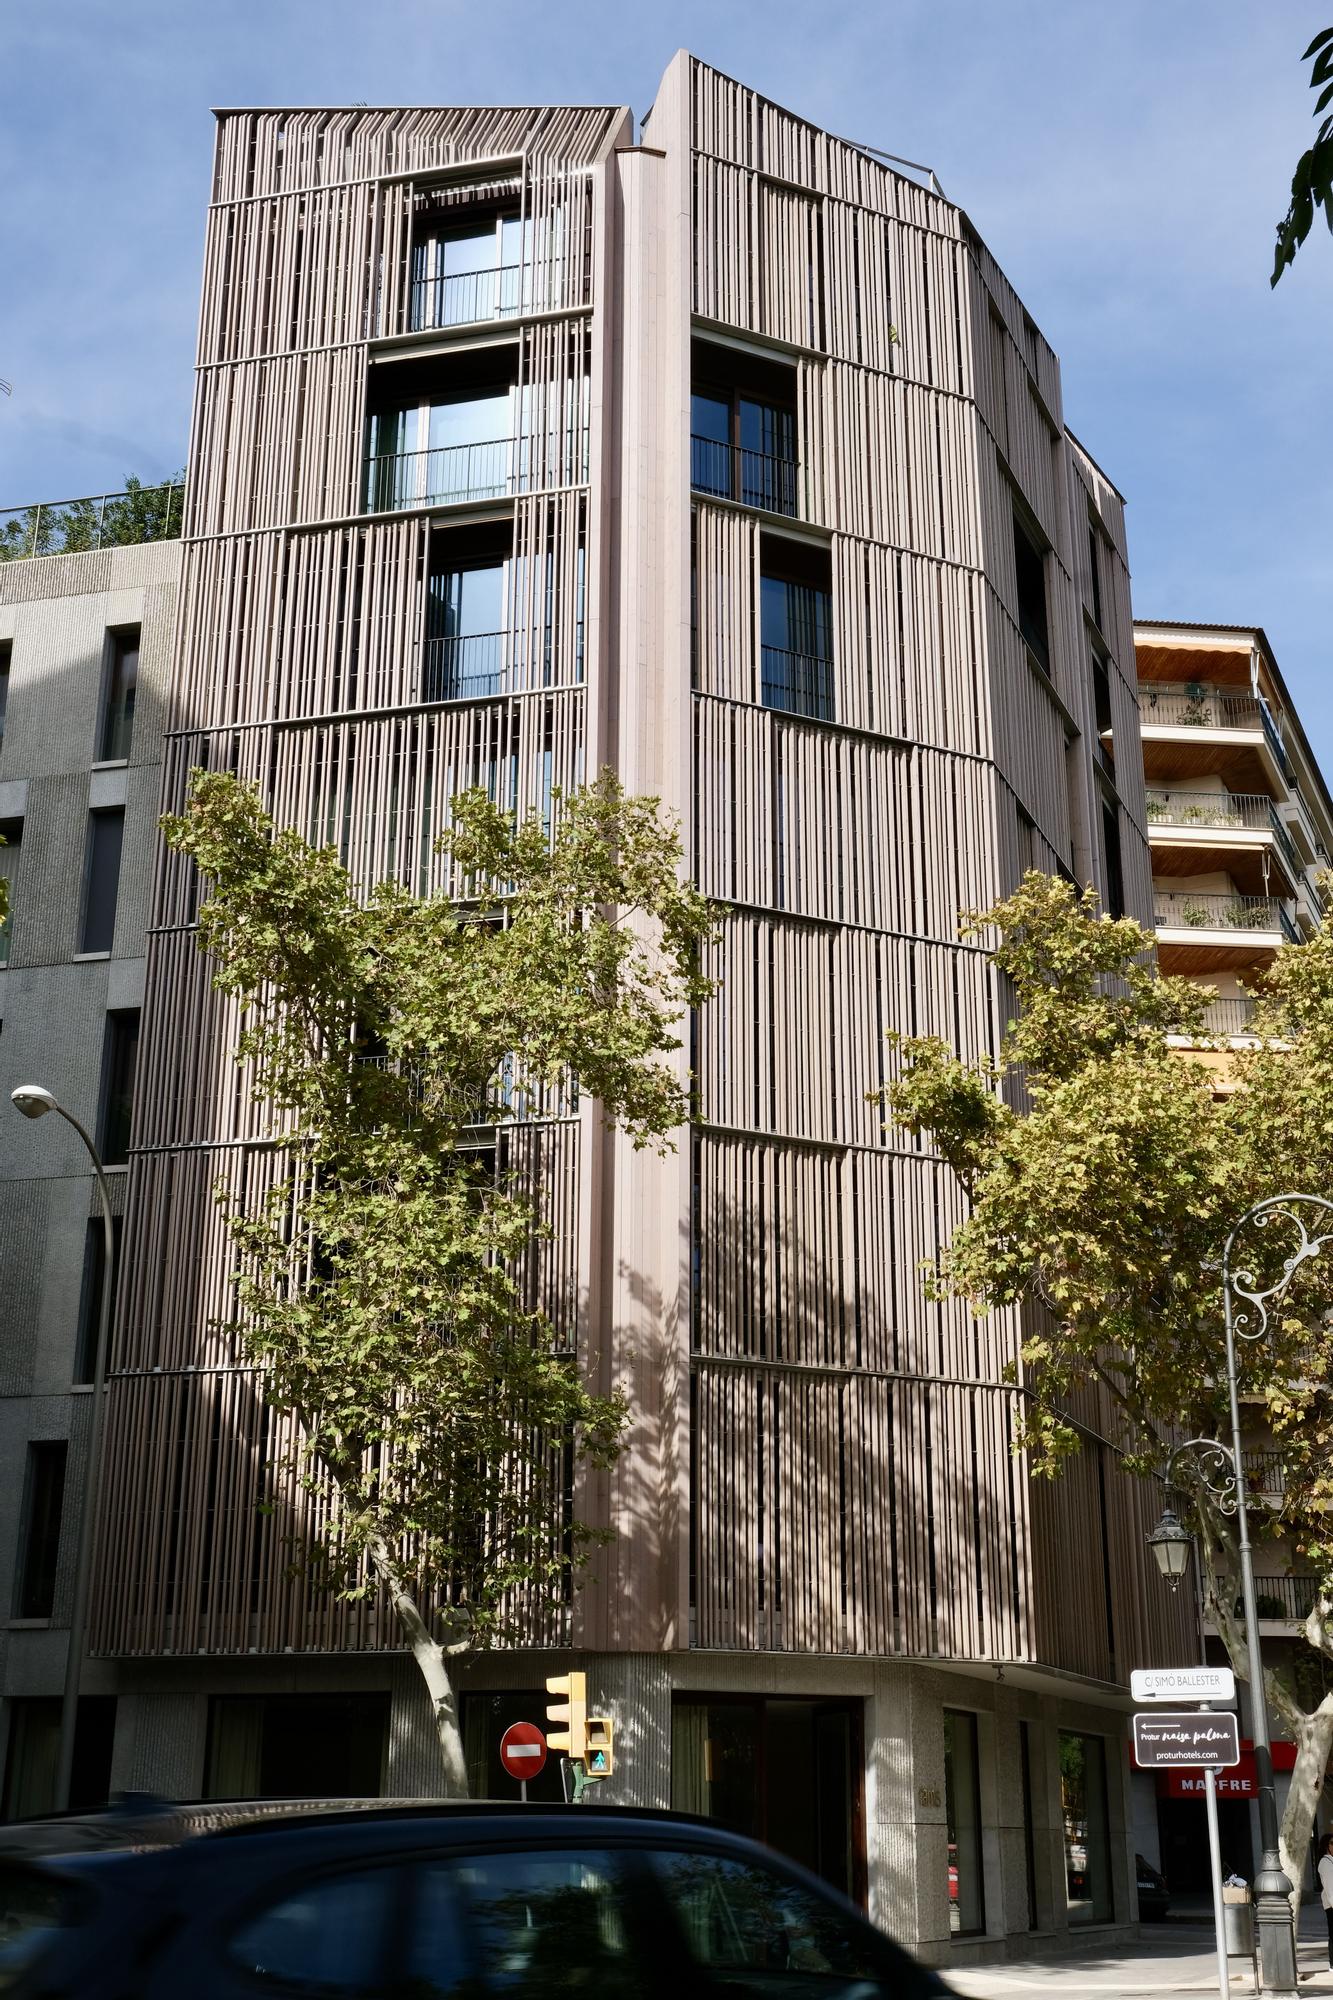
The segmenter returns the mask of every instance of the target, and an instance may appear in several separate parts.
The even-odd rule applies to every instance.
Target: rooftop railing
[[[131,482],[121,491],[67,501],[0,510],[0,561],[25,559],[36,556],[88,552],[106,548],[179,538],[183,513],[183,481],[147,487]]]
[[[1299,941],[1295,924],[1279,900],[1273,897],[1158,891],[1155,895],[1155,923],[1159,928],[1221,931],[1282,932],[1292,942]]]
[[[695,435],[691,437],[691,485],[696,491],[789,517],[798,515],[799,463],[794,458],[772,455]]]

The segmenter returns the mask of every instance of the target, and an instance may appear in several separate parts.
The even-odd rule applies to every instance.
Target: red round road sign
[[[502,1765],[508,1775],[518,1781],[535,1779],[541,1772],[547,1759],[547,1749],[544,1734],[535,1724],[519,1722],[507,1727],[501,1739],[499,1752]]]

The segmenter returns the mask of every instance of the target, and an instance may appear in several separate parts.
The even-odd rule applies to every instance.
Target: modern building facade
[[[1189,1657],[1188,1615],[1143,1560],[1155,1501],[1121,1474],[1093,1392],[1074,1410],[1086,1447],[1059,1485],[1031,1484],[1012,1449],[1018,1324],[926,1302],[918,1273],[960,1211],[944,1166],[880,1124],[888,1034],[938,1032],[972,1054],[997,1047],[1009,999],[956,922],[1041,866],[1096,885],[1109,910],[1153,914],[1121,496],[1063,425],[1057,359],[961,210],[905,172],[792,116],[683,53],[672,61],[641,135],[625,109],[233,111],[219,114],[162,799],[175,808],[196,765],[251,777],[278,818],[337,846],[360,880],[445,881],[433,844],[458,789],[477,782],[523,812],[607,766],[679,815],[695,880],[719,904],[718,994],[691,1026],[698,1115],[667,1161],[634,1153],[588,1105],[511,1130],[508,1152],[554,1226],[533,1252],[532,1284],[598,1383],[626,1390],[632,1421],[624,1458],[578,1495],[582,1516],[615,1531],[580,1595],[523,1649],[468,1665],[464,1726],[478,1786],[494,1787],[498,1728],[540,1708],[543,1676],[576,1655],[617,1725],[617,1798],[709,1812],[798,1854],[929,1957],[1022,1949],[1135,1917],[1124,1691],[1131,1666]],[[433,1791],[436,1758],[426,1700],[383,1604],[322,1597],[291,1566],[310,1502],[275,1471],[286,1435],[227,1336],[230,1264],[212,1188],[254,1194],[280,1166],[229,1057],[236,1026],[195,947],[190,873],[160,856],[150,918],[89,1686],[115,1695],[113,1782],[180,1793]]]
[[[161,772],[161,747],[171,665],[179,546],[171,541],[24,557],[27,549],[87,543],[85,515],[94,502],[48,511],[45,532],[10,540],[14,559],[0,561],[0,857],[12,898],[0,976],[0,1218],[5,1272],[0,1372],[0,1597],[7,1609],[0,1640],[0,1685],[5,1707],[3,1815],[13,1817],[48,1806],[54,1777],[104,1266],[104,1231],[90,1162],[75,1133],[57,1118],[29,1124],[9,1106],[10,1091],[22,1082],[43,1084],[93,1135],[106,1162],[118,1232],[123,1218]],[[86,1670],[75,1771],[75,1798],[94,1802],[108,1793],[116,1716],[114,1668],[95,1662]]]

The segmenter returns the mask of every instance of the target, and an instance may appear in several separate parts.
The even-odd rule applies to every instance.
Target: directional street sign
[[[1134,1756],[1141,1769],[1180,1766],[1219,1770],[1233,1767],[1241,1761],[1238,1724],[1235,1714],[1159,1711],[1135,1714],[1133,1721]]]
[[[502,1766],[509,1776],[522,1783],[536,1778],[544,1767],[547,1755],[546,1741],[542,1732],[535,1724],[519,1722],[507,1727],[501,1739],[499,1751]]]
[[[1229,1666],[1194,1666],[1185,1668],[1135,1670],[1131,1675],[1131,1693],[1135,1702],[1204,1703],[1227,1703],[1235,1699],[1234,1673]]]

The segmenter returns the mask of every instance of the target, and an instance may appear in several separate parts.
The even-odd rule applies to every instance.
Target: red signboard
[[[507,1774],[520,1782],[536,1778],[544,1767],[547,1756],[546,1740],[542,1731],[534,1724],[519,1721],[506,1729],[501,1739],[499,1753],[502,1765]]]
[[[1240,1762],[1236,1766],[1216,1773],[1216,1790],[1219,1801],[1256,1798],[1257,1789],[1252,1739],[1243,1739]],[[1172,1799],[1203,1799],[1205,1795],[1205,1778],[1202,1769],[1179,1767],[1157,1771],[1157,1796]],[[1296,1745],[1285,1741],[1276,1741],[1271,1746],[1274,1771],[1290,1771],[1295,1763]]]

